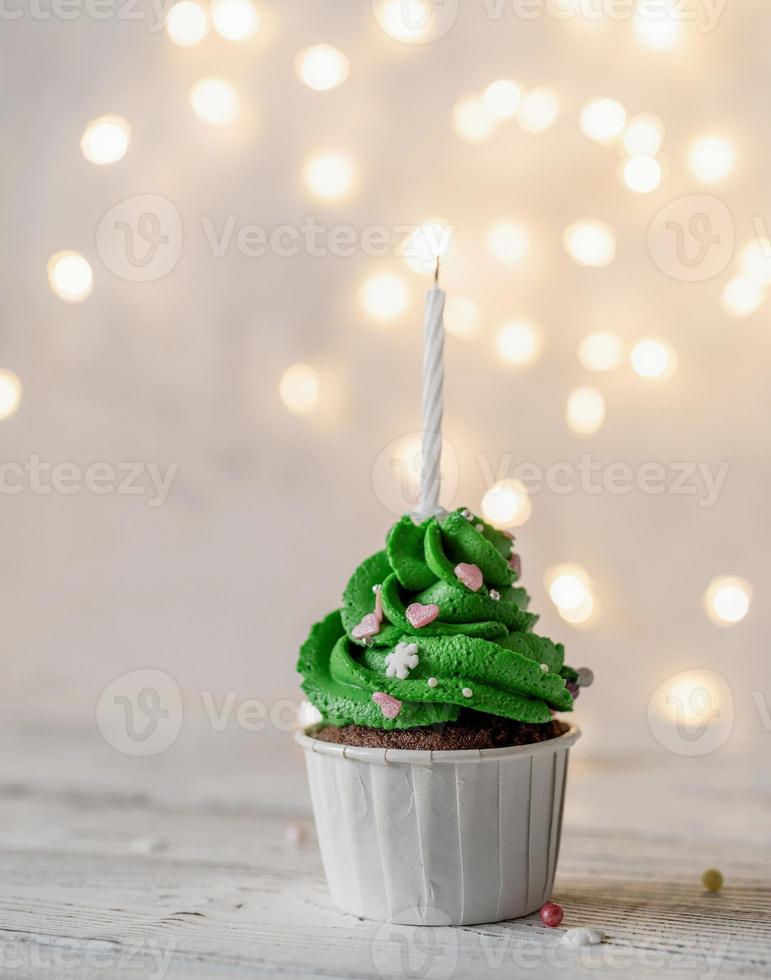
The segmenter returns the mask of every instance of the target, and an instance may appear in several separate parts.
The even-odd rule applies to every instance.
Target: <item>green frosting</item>
[[[327,722],[337,725],[356,724],[382,729],[400,729],[455,720],[463,707],[527,723],[550,722],[553,710],[572,710],[573,700],[565,682],[576,683],[577,672],[563,663],[563,646],[531,632],[538,617],[527,611],[530,596],[514,583],[517,575],[510,565],[513,540],[464,509],[416,524],[406,515],[390,530],[385,549],[365,560],[354,573],[345,590],[342,607],[314,626],[301,650],[298,668],[304,679],[302,687]],[[378,590],[383,611],[378,633],[366,639],[353,636],[356,627],[375,613]],[[483,585],[475,592],[461,582],[455,570],[459,564],[474,565],[482,572]],[[406,612],[411,605],[437,606],[440,612],[432,622],[415,627]]]

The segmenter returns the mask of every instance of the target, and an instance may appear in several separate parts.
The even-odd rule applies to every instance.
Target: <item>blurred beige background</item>
[[[454,230],[442,280],[446,291],[476,303],[480,321],[473,337],[447,336],[445,431],[459,467],[443,503],[476,508],[508,463],[576,464],[583,453],[600,463],[731,465],[713,505],[680,493],[533,492],[531,518],[515,531],[541,630],[566,644],[570,663],[594,667],[597,683],[578,703],[587,754],[690,754],[695,745],[648,723],[650,698],[681,670],[717,672],[673,691],[698,730],[703,704],[691,692],[708,691],[707,722],[719,711],[715,751],[751,755],[762,748],[771,686],[764,597],[769,578],[769,330],[763,287],[741,279],[742,253],[768,223],[768,46],[771,12],[760,0],[729,0],[707,31],[714,5],[686,4],[692,17],[663,36],[672,46],[648,47],[630,15],[555,17],[549,4],[530,20],[514,4],[448,3],[435,14],[444,33],[429,43],[407,44],[386,34],[368,3],[259,1],[260,29],[252,39],[231,43],[212,31],[194,47],[174,45],[149,5],[97,19],[80,8],[72,19],[16,11],[8,0],[1,36],[4,213],[0,368],[17,374],[22,386],[18,410],[0,423],[0,458],[23,467],[35,456],[44,463],[177,466],[168,496],[156,507],[145,468],[141,493],[36,492],[25,475],[21,491],[2,493],[3,711],[17,729],[68,724],[95,738],[99,694],[126,671],[151,668],[171,674],[183,696],[186,734],[211,732],[202,696],[299,700],[295,655],[311,623],[335,606],[355,564],[382,545],[399,485],[388,446],[419,429],[423,294],[431,277],[412,270],[401,255],[331,254],[245,255],[234,240],[216,256],[206,228],[301,226],[311,216],[323,225],[402,230],[439,216]],[[620,140],[604,146],[581,131],[581,108],[597,96],[619,101],[629,117],[654,113],[663,126],[660,185],[637,194],[619,178],[627,155]],[[156,228],[179,259],[166,274],[137,283],[114,271],[123,232],[98,242],[99,223],[119,202],[148,194],[170,201]],[[555,93],[559,114],[544,132],[530,132],[515,118],[488,124],[478,101],[490,83],[502,78]],[[565,622],[546,591],[547,568],[577,562],[590,578],[596,614],[583,626]],[[681,232],[717,256],[709,279],[687,282],[657,217],[671,202],[694,194],[710,200],[682,205]],[[132,138],[122,160],[100,167],[84,158],[79,141],[89,121],[110,112],[129,120]],[[565,229],[587,216],[608,225],[615,234],[615,260],[602,268],[579,266],[562,245]],[[320,43],[332,44],[349,59],[348,78],[330,91],[313,91],[297,77],[297,52]],[[48,285],[47,263],[61,249],[81,253],[93,269],[93,291],[83,302],[65,303]],[[712,579],[740,575],[754,590],[749,613],[733,627],[716,625],[702,601]],[[229,125],[209,125],[195,115],[188,96],[195,83],[212,76],[232,83],[241,111]],[[354,167],[351,185],[335,200],[320,200],[303,180],[306,161],[322,151],[344,154]],[[524,367],[507,363],[495,345],[502,324],[525,319],[536,322],[543,349]],[[282,374],[299,361],[319,372],[319,399],[309,414],[291,413],[278,395]],[[399,277],[408,297],[398,315],[382,322],[361,304],[362,283],[381,273]],[[678,355],[672,377],[652,381],[634,373],[628,355],[641,337],[664,339]],[[592,434],[579,435],[565,422],[567,396],[588,384],[605,397],[605,422]],[[688,149],[703,136],[721,136],[733,150],[732,166],[715,184],[698,179]],[[580,340],[599,329],[619,336],[624,359],[610,372],[591,372],[576,357]],[[504,220],[525,227],[530,246],[516,263],[501,262],[488,248],[489,227]],[[142,205],[121,213],[140,247]],[[650,254],[648,228],[658,220],[663,253]],[[274,743],[272,733],[249,734],[258,755]],[[472,102],[464,132],[458,132],[458,102]]]

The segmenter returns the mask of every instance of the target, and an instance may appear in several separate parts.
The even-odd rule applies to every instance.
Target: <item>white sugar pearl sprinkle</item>
[[[478,523],[475,525],[475,529],[480,533],[484,531],[484,526],[482,523]]]
[[[491,589],[489,594],[491,599],[495,601],[499,601],[501,597],[499,592],[497,590],[493,589]]]
[[[464,697],[469,698],[473,696],[473,692],[470,688],[466,687],[464,687],[461,692]]]
[[[543,673],[548,673],[549,671],[549,666],[545,663],[540,663],[540,668]]]
[[[427,683],[430,688],[434,688],[436,687],[438,683],[437,678],[433,677],[430,677],[427,682]]]

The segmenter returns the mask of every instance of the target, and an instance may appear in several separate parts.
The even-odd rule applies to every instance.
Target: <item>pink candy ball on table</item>
[[[563,909],[557,904],[553,902],[547,902],[542,907],[539,914],[542,922],[549,927],[558,927],[562,921],[564,914]]]

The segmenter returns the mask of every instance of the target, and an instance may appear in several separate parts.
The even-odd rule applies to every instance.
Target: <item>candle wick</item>
[[[438,254],[436,257],[436,261],[434,273],[434,284],[438,283],[440,270],[440,257]]]

